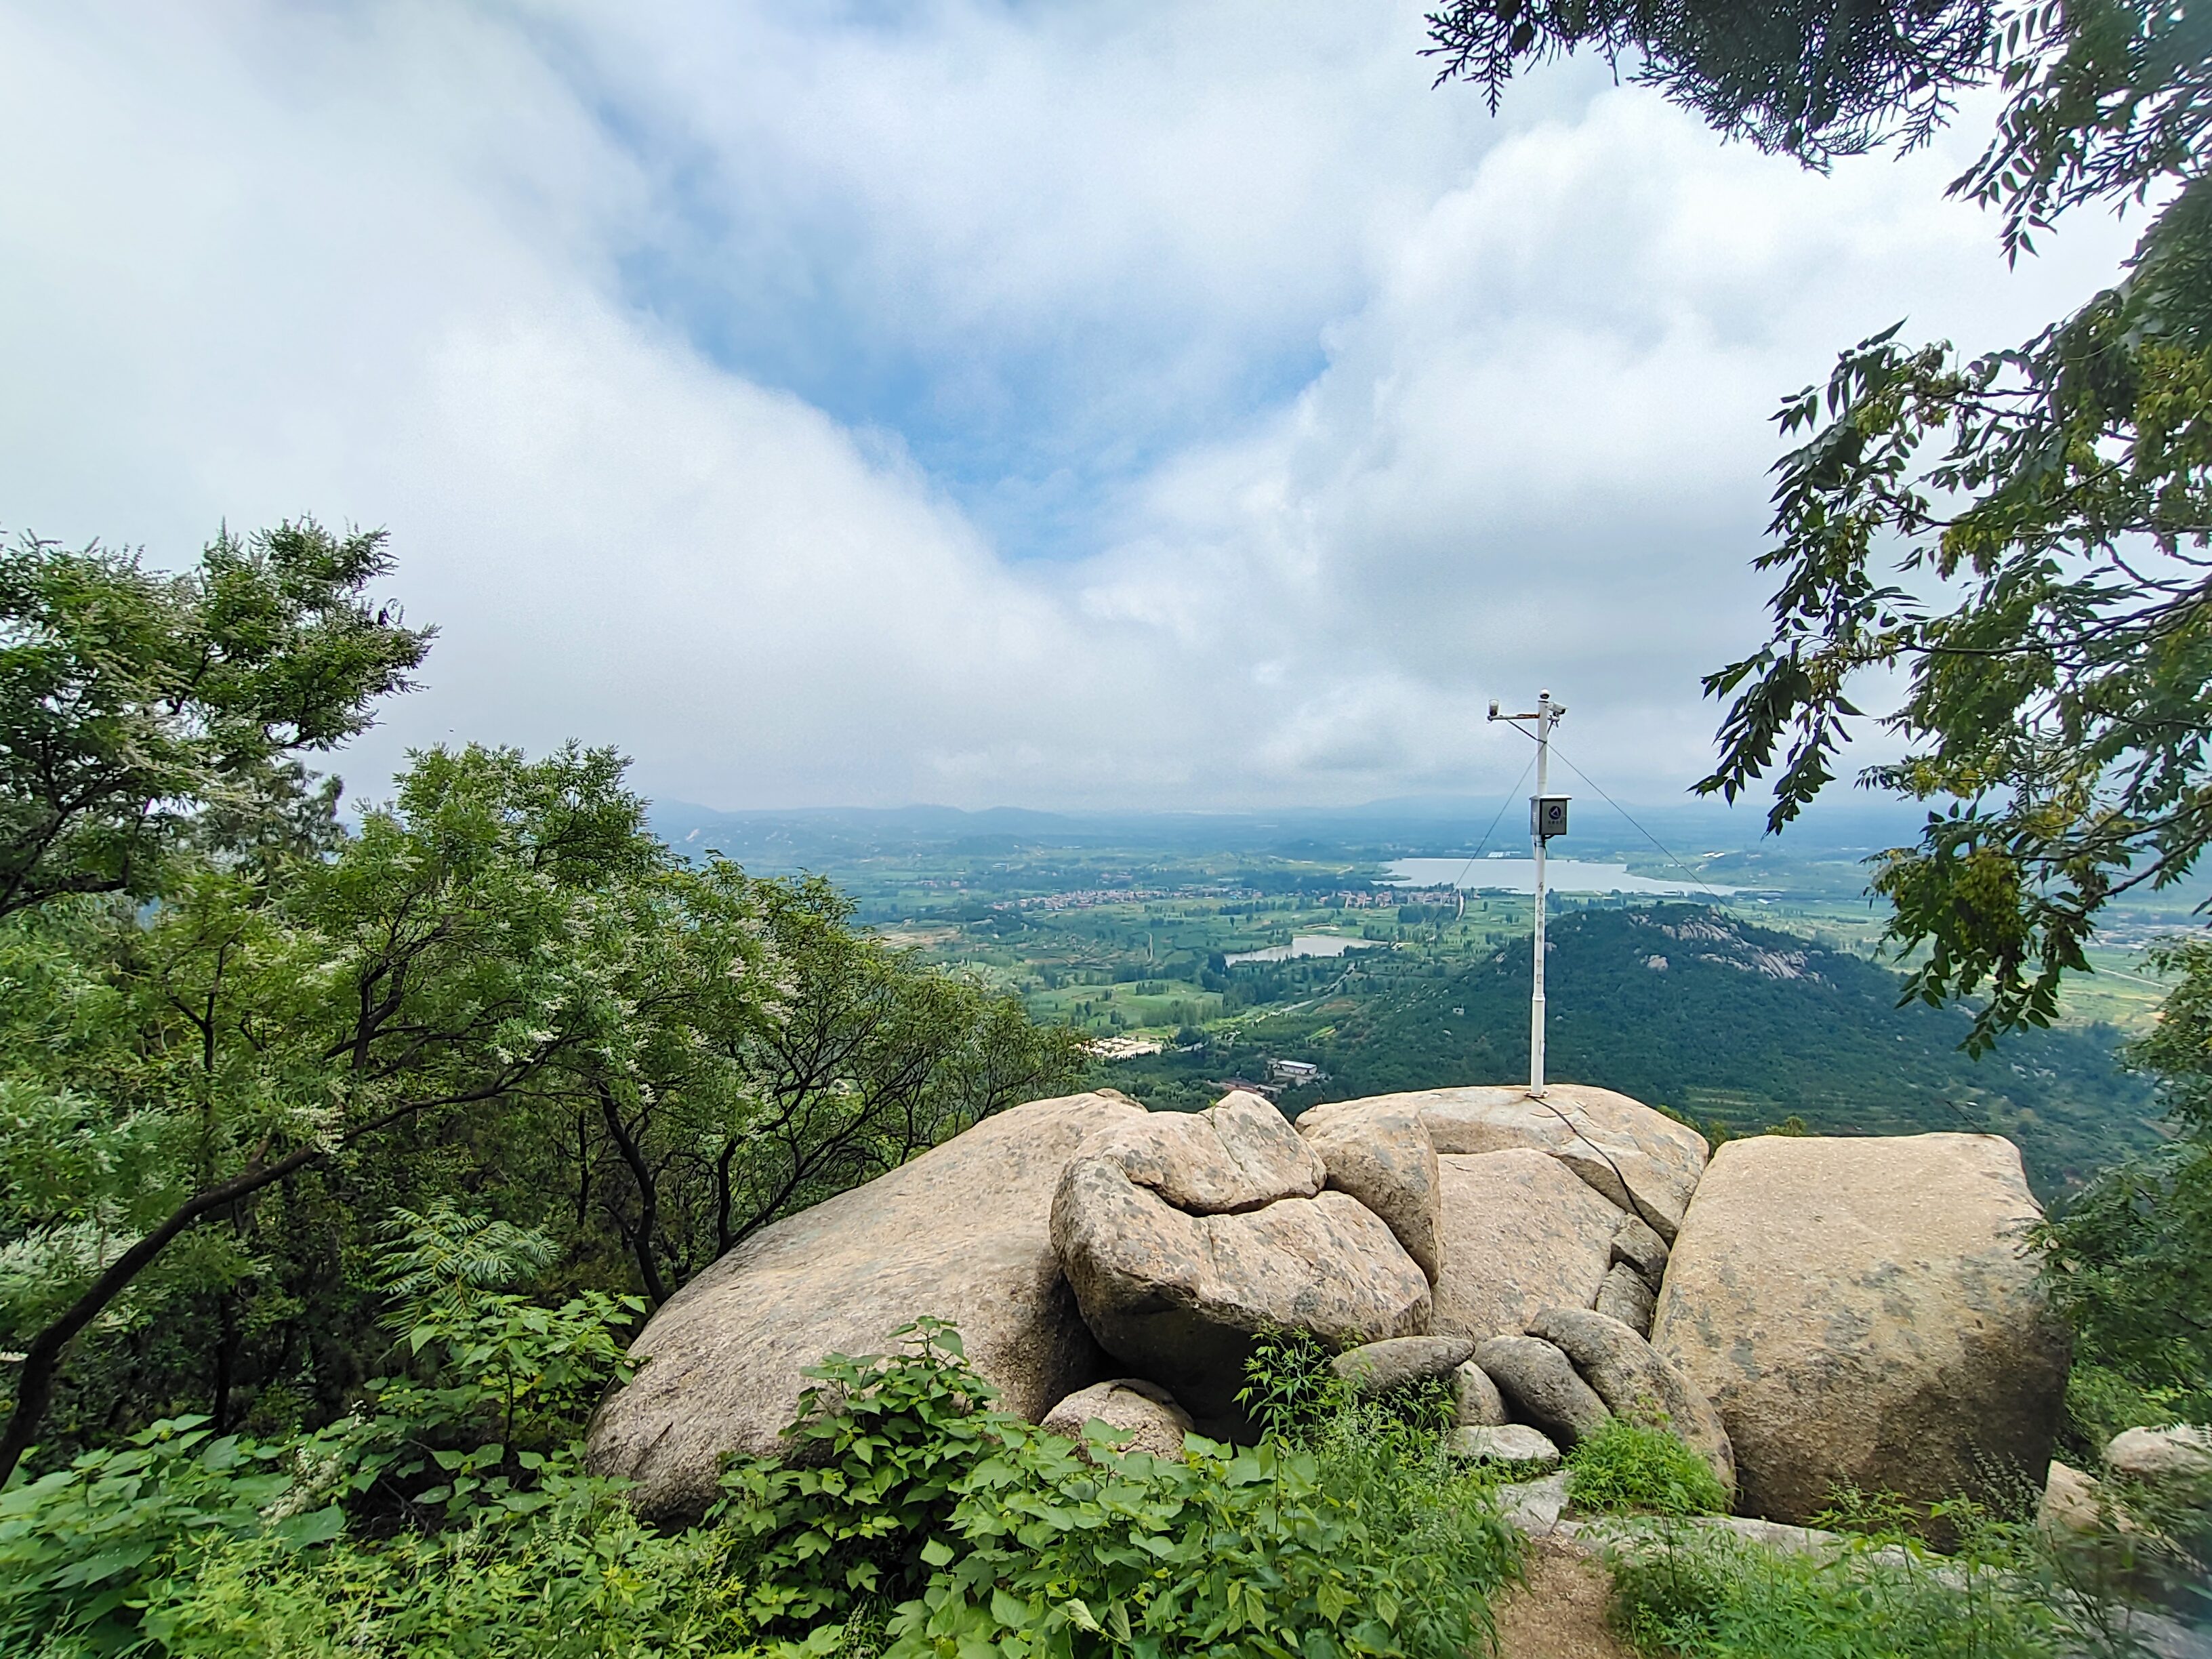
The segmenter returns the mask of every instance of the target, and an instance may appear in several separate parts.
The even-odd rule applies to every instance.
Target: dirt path
[[[1606,1622],[1608,1587],[1604,1570],[1562,1540],[1543,1540],[1534,1544],[1528,1561],[1528,1583],[1508,1595],[1497,1607],[1501,1659],[1637,1659],[1636,1652],[1609,1629]]]

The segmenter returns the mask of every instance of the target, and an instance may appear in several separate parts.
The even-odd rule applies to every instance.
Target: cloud
[[[2072,231],[2045,264],[2003,278],[1986,220],[1939,197],[1956,153],[1850,165],[1826,180],[1715,143],[1690,118],[1580,66],[1535,77],[1494,125],[1467,92],[1427,93],[1417,8],[925,5],[907,10],[285,9],[240,4],[0,12],[0,337],[12,385],[0,412],[0,516],[51,535],[138,542],[174,558],[213,530],[302,511],[390,528],[410,614],[445,629],[428,678],[345,763],[371,789],[406,744],[471,736],[542,748],[570,735],[621,744],[655,792],[724,805],[812,802],[1189,805],[1343,801],[1418,789],[1505,787],[1524,757],[1480,712],[1547,684],[1574,708],[1566,744],[1618,793],[1673,792],[1701,769],[1712,724],[1694,678],[1759,636],[1758,548],[1775,394],[1821,373],[1834,348],[1910,312],[1917,331],[2007,341],[2096,283],[2124,232]]]

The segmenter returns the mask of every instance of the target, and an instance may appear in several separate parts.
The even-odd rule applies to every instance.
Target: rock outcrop
[[[1638,1216],[1664,1241],[1671,1242],[1707,1161],[1707,1146],[1698,1131],[1623,1095],[1592,1086],[1553,1084],[1541,1102],[1515,1086],[1448,1088],[1379,1097],[1355,1103],[1370,1111],[1411,1109],[1421,1118],[1438,1155],[1486,1153],[1530,1148],[1551,1155],[1626,1213]]]
[[[1561,1349],[1547,1341],[1531,1336],[1506,1334],[1491,1338],[1478,1345],[1474,1359],[1496,1382],[1514,1415],[1570,1449],[1603,1428],[1612,1413]]]
[[[717,1495],[717,1463],[722,1454],[775,1455],[808,1381],[801,1373],[834,1352],[856,1355],[889,1351],[896,1329],[925,1315],[957,1324],[970,1362],[1001,1390],[1001,1405],[1032,1420],[1103,1373],[1103,1358],[1083,1321],[1052,1248],[1049,1218],[1054,1193],[1076,1148],[1104,1127],[1146,1120],[1146,1109],[1110,1090],[1026,1103],[991,1117],[902,1167],[761,1231],[690,1282],[655,1314],[630,1350],[643,1368],[597,1413],[587,1436],[590,1467],[635,1482],[633,1502],[654,1520],[694,1520]]]
[[[1939,1133],[1897,1138],[1759,1137],[1727,1143],[1705,1174],[1668,1261],[1651,1344],[1717,1407],[1735,1452],[1741,1512],[1802,1524],[1826,1506],[1830,1488],[1844,1482],[1927,1502],[1985,1490],[1984,1470],[2010,1468],[2040,1486],[2047,1466],[2067,1373],[2067,1343],[2046,1316],[2021,1234],[2038,1215],[2015,1147],[1996,1136]]]
[[[1163,1458],[1181,1459],[1185,1435],[1194,1431],[1193,1420],[1163,1388],[1141,1379],[1121,1378],[1096,1383],[1062,1400],[1043,1417],[1042,1428],[1085,1445],[1085,1426],[1095,1420],[1126,1437],[1117,1449],[1123,1452],[1139,1452]]]
[[[1297,1129],[1324,1162],[1328,1188],[1346,1193],[1378,1215],[1434,1285],[1439,1277],[1443,1258],[1443,1196],[1436,1149],[1417,1110],[1358,1099],[1310,1108],[1297,1121]]]
[[[1236,1095],[1208,1112],[1117,1123],[1080,1148],[1064,1170],[1051,1205],[1051,1241],[1088,1326],[1103,1348],[1132,1372],[1167,1387],[1210,1435],[1240,1437],[1249,1431],[1234,1398],[1257,1334],[1274,1328],[1309,1330],[1335,1348],[1428,1331],[1431,1302],[1428,1279],[1382,1219],[1345,1192],[1317,1190],[1325,1173],[1320,1158],[1271,1105],[1260,1111]],[[1210,1158],[1215,1144],[1225,1149],[1218,1168],[1203,1182],[1176,1175],[1170,1153]],[[1201,1121],[1218,1116],[1230,1121],[1216,1128]]]
[[[1552,1309],[1541,1312],[1528,1325],[1528,1334],[1552,1344],[1567,1356],[1584,1381],[1614,1416],[1668,1430],[1699,1454],[1733,1501],[1737,1485],[1734,1454],[1723,1419],[1711,1402],[1681,1371],[1657,1353],[1642,1335],[1622,1322],[1593,1310]]]
[[[1519,1332],[1537,1311],[1550,1305],[1589,1306],[1607,1273],[1610,1246],[1622,1218],[1616,1209],[1558,1160],[1534,1149],[1516,1149],[1478,1155],[1445,1154],[1438,1158],[1443,1199],[1443,1269],[1436,1284],[1432,1331],[1480,1340],[1497,1334]]]

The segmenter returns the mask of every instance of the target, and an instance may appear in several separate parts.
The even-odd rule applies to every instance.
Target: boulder
[[[633,1481],[632,1503],[655,1521],[695,1520],[718,1495],[717,1465],[723,1454],[775,1455],[808,1381],[801,1373],[831,1353],[871,1354],[892,1349],[895,1330],[927,1315],[957,1326],[970,1363],[1000,1390],[1000,1405],[1035,1422],[1062,1397],[1100,1377],[1105,1366],[1051,1248],[1049,1208],[1063,1169],[1080,1145],[1103,1127],[1145,1118],[1145,1108],[1109,1090],[1020,1105],[986,1120],[907,1164],[754,1234],[687,1284],[653,1316],[630,1349],[642,1369],[597,1412],[586,1437],[590,1468]]]
[[[1547,1470],[1559,1468],[1562,1456],[1556,1444],[1540,1431],[1526,1425],[1512,1424],[1497,1426],[1471,1426],[1455,1429],[1447,1440],[1449,1449],[1457,1455],[1478,1461],[1532,1464]]]
[[[1332,1358],[1331,1365],[1336,1375],[1350,1384],[1357,1396],[1367,1397],[1449,1375],[1470,1357],[1474,1345],[1471,1340],[1454,1336],[1418,1335],[1384,1340],[1346,1350]]]
[[[1930,1503],[1960,1492],[1995,1498],[1984,1473],[2042,1484],[2063,1401],[2069,1354],[2064,1335],[2047,1316],[2022,1233],[2039,1216],[2014,1147],[1997,1136],[1936,1133],[1900,1138],[1760,1137],[1729,1142],[1713,1159],[1669,1259],[1651,1341],[1718,1410],[1735,1453],[1741,1511],[1783,1522],[1808,1522],[1841,1483]]]
[[[1478,1154],[1526,1148],[1552,1155],[1625,1212],[1642,1218],[1662,1239],[1671,1242],[1708,1159],[1706,1143],[1697,1130],[1615,1091],[1558,1083],[1539,1102],[1519,1086],[1485,1086],[1440,1089],[1379,1097],[1332,1108],[1410,1109],[1419,1115],[1438,1154]]]
[[[1513,1413],[1570,1448],[1600,1431],[1611,1418],[1608,1407],[1577,1371],[1565,1353],[1554,1344],[1534,1337],[1507,1334],[1491,1338],[1478,1345],[1474,1360],[1495,1382]]]
[[[1501,1333],[1518,1333],[1538,1310],[1553,1305],[1589,1306],[1607,1275],[1610,1243],[1621,1218],[1615,1208],[1552,1157],[1525,1148],[1479,1155],[1440,1155],[1444,1223],[1443,1268],[1436,1284],[1432,1331],[1480,1340]]]
[[[1504,1398],[1493,1380],[1471,1358],[1456,1367],[1453,1373],[1456,1401],[1454,1423],[1460,1427],[1480,1427],[1502,1425],[1510,1421]]]
[[[1126,1437],[1119,1449],[1177,1460],[1182,1456],[1184,1436],[1194,1431],[1193,1420],[1166,1390],[1142,1379],[1123,1378],[1096,1383],[1062,1400],[1045,1415],[1041,1427],[1085,1445],[1085,1426],[1098,1421]]]
[[[1560,1349],[1613,1415],[1668,1430],[1700,1455],[1733,1500],[1736,1485],[1735,1458],[1720,1413],[1680,1371],[1657,1353],[1641,1334],[1619,1321],[1588,1310],[1549,1309],[1540,1313],[1528,1326],[1528,1334]]]
[[[1648,1225],[1635,1216],[1626,1216],[1614,1237],[1609,1255],[1613,1264],[1627,1266],[1656,1291],[1662,1281],[1669,1246]]]
[[[1443,1250],[1441,1181],[1435,1148],[1417,1112],[1352,1101],[1311,1108],[1297,1120],[1297,1128],[1325,1164],[1328,1188],[1347,1193],[1380,1217],[1434,1285],[1439,1275]]]
[[[1649,1336],[1655,1312],[1656,1297],[1652,1287],[1627,1264],[1616,1261],[1609,1269],[1592,1304],[1595,1311],[1617,1320],[1642,1336]]]
[[[1107,1128],[1084,1154],[1115,1158],[1133,1184],[1157,1194],[1166,1204],[1193,1215],[1243,1213],[1287,1197],[1310,1197],[1321,1191],[1327,1174],[1322,1159],[1269,1100],[1253,1093],[1234,1091],[1207,1110],[1194,1113],[1162,1112]]]
[[[1089,1328],[1106,1351],[1133,1372],[1170,1389],[1210,1436],[1244,1438],[1250,1430],[1233,1396],[1243,1386],[1243,1368],[1259,1334],[1273,1328],[1308,1330],[1334,1348],[1426,1332],[1431,1295],[1426,1277],[1377,1216],[1343,1192],[1281,1196],[1244,1208],[1245,1197],[1272,1189],[1256,1180],[1234,1194],[1238,1208],[1194,1214],[1169,1201],[1168,1192],[1195,1192],[1197,1182],[1177,1183],[1145,1134],[1170,1114],[1139,1123],[1120,1123],[1082,1147],[1064,1170],[1051,1206],[1051,1241]],[[1257,1114],[1238,1109],[1244,1121],[1237,1132],[1260,1141],[1266,1158],[1248,1158],[1241,1167],[1285,1172],[1297,1165]],[[1274,1122],[1321,1181],[1321,1161],[1277,1114]],[[1205,1135],[1176,1128],[1178,1144],[1205,1147]],[[1140,1185],[1131,1168],[1157,1181]]]
[[[2163,1428],[2130,1428],[2113,1437],[2105,1449],[2104,1460],[2110,1473],[2148,1485],[2172,1482],[2212,1481],[2212,1430],[2199,1426],[2175,1425]]]

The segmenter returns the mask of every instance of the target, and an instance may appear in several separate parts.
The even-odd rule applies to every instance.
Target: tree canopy
[[[2100,909],[2119,893],[2172,885],[2196,866],[2212,836],[2212,183],[2203,177],[2204,131],[2212,110],[2212,21],[2199,10],[2124,0],[2059,0],[2021,7],[1716,3],[1690,9],[1469,0],[1430,19],[1444,75],[1498,89],[1518,66],[1589,46],[1729,133],[1816,165],[1885,143],[1918,143],[1951,114],[1956,91],[1989,83],[2005,99],[1984,154],[1950,189],[1998,211],[2005,254],[2018,258],[2069,209],[2140,207],[2147,223],[2116,283],[2026,342],[1958,350],[1947,342],[1911,344],[1893,325],[1842,352],[1829,378],[1784,400],[1771,544],[1757,563],[1779,575],[1765,646],[1706,678],[1708,692],[1729,700],[1717,766],[1698,787],[1732,799],[1771,776],[1777,830],[1834,780],[1834,764],[1858,722],[1871,717],[1905,743],[1905,757],[1860,779],[1932,804],[1920,842],[1887,854],[1874,883],[1893,902],[1892,939],[1917,954],[1911,988],[1929,1000],[1978,997],[1978,1049],[2006,1029],[2051,1021],[2063,975],[2087,969],[2083,948]],[[1904,672],[1904,700],[1869,715],[1852,700],[1869,670]]]
[[[542,758],[478,744],[415,753],[392,796],[346,824],[297,758],[362,729],[378,696],[402,688],[428,641],[359,596],[385,567],[380,537],[335,538],[309,525],[216,543],[193,570],[156,576],[134,559],[24,541],[0,565],[14,622],[0,659],[0,860],[14,883],[0,908],[0,1340],[14,1405],[0,1441],[0,1486],[46,1427],[68,1443],[197,1406],[216,1425],[325,1421],[346,1409],[376,1351],[370,1271],[389,1212],[428,1217],[462,1204],[474,1221],[545,1236],[568,1283],[656,1304],[750,1231],[894,1165],[988,1113],[1065,1084],[1079,1064],[1073,1036],[1031,1025],[1019,1007],[854,929],[849,904],[823,883],[759,880],[720,858],[687,862],[653,836],[618,754],[571,744]],[[87,1344],[101,1364],[64,1366]]]

